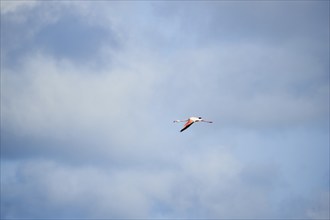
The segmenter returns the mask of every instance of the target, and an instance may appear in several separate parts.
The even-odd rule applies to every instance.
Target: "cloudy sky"
[[[329,219],[329,1],[140,1],[1,1],[1,218],[203,218]],[[203,116],[214,124],[199,123],[180,133],[183,124],[172,123],[176,119],[184,119],[190,116]]]

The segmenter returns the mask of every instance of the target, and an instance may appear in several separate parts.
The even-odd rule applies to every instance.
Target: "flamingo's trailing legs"
[[[212,123],[212,121],[208,121],[201,118],[203,117],[190,117],[189,119],[185,120],[177,120],[173,121],[174,123],[179,122],[186,122],[184,126],[180,131],[181,132],[185,130],[193,124],[193,123],[198,122],[203,122]]]

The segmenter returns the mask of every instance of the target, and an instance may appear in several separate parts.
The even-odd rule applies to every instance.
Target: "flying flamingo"
[[[175,123],[180,122],[186,122],[184,126],[180,131],[181,132],[185,130],[193,124],[193,123],[198,122],[203,122],[212,123],[212,121],[208,121],[201,118],[203,117],[190,117],[189,119],[185,120],[176,120],[172,121]]]

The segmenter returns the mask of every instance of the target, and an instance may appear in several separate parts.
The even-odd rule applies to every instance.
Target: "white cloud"
[[[254,168],[241,163],[224,146],[209,146],[205,145],[203,153],[196,149],[185,149],[179,154],[171,158],[167,158],[167,165],[162,168],[146,168],[137,164],[121,167],[108,165],[104,166],[87,165],[73,166],[50,160],[31,160],[16,162],[2,162],[2,168],[5,172],[2,181],[4,199],[8,202],[4,208],[3,217],[58,217],[83,216],[89,218],[151,218],[155,217],[176,218],[190,218],[194,217],[209,218],[268,218],[272,213],[274,204],[272,200],[276,192],[276,187],[279,176],[273,175],[278,171],[272,167],[261,168],[256,172]],[[24,200],[33,197],[33,202],[26,204]],[[274,186],[269,186],[267,181],[274,181]],[[259,175],[260,180],[256,180],[254,175]],[[21,202],[15,202],[19,198]],[[79,210],[75,216],[75,210]],[[151,159],[146,156],[146,160]],[[57,212],[58,208],[61,212]]]
[[[13,13],[17,13],[17,11],[30,9],[34,7],[38,4],[38,1],[34,0],[30,0],[28,1],[1,1],[1,14]]]
[[[149,217],[153,215],[155,203],[164,204],[172,208],[164,213],[164,216],[190,216],[189,208],[207,208],[209,199],[215,196],[213,192],[226,191],[231,178],[236,178],[238,171],[237,162],[230,155],[220,153],[224,150],[216,151],[210,148],[211,152],[207,150],[203,157],[198,159],[196,157],[197,152],[190,153],[187,151],[183,159],[177,157],[173,160],[167,162],[172,162],[172,168],[168,167],[160,170],[144,169],[138,166],[122,168],[114,167],[78,166],[68,166],[53,161],[37,160],[15,163],[4,162],[2,168],[5,172],[6,179],[2,183],[6,201],[15,201],[18,197],[24,200],[33,196],[34,202],[27,204],[21,203],[16,206],[10,203],[5,208],[4,217],[18,216],[25,217],[42,217],[57,216],[55,207],[65,210],[70,209],[71,204],[76,204],[71,208],[78,209],[85,216],[93,218],[116,217],[120,218],[141,217]],[[40,208],[45,206],[46,201],[48,210],[42,211]],[[215,215],[215,210],[211,210],[210,216]],[[188,199],[195,195],[198,200]],[[197,170],[195,161],[200,165]],[[26,204],[26,208],[19,206]],[[203,204],[198,203],[201,199]],[[8,192],[16,192],[8,194]]]
[[[126,69],[115,69],[108,73],[105,71],[101,73],[93,74],[81,68],[72,66],[70,62],[62,61],[58,62],[51,58],[47,58],[40,55],[35,56],[31,56],[23,67],[21,73],[15,73],[5,70],[3,76],[4,98],[3,113],[9,125],[13,125],[22,132],[27,133],[31,132],[37,135],[50,134],[57,131],[62,131],[66,132],[71,129],[92,129],[98,126],[107,124],[113,128],[120,125],[123,128],[129,129],[128,122],[134,125],[139,118],[134,119],[135,115],[130,115],[130,113],[134,113],[133,109],[143,109],[147,103],[150,95],[150,88],[152,81],[152,77],[148,77],[148,73],[139,73],[131,72]],[[141,117],[145,117],[142,113]]]

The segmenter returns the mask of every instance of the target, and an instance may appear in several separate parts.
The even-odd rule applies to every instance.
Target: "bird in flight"
[[[190,117],[189,119],[185,120],[176,120],[172,121],[175,123],[180,122],[186,122],[184,126],[180,131],[181,132],[185,130],[193,124],[193,123],[198,122],[203,122],[212,123],[212,121],[208,121],[201,118],[203,117]]]

